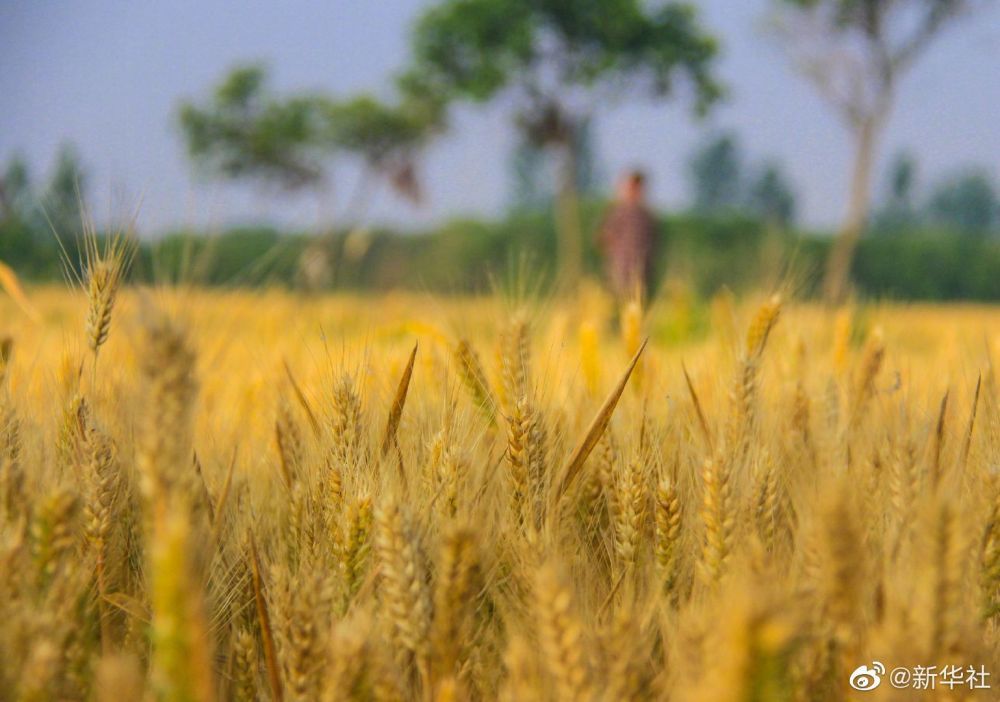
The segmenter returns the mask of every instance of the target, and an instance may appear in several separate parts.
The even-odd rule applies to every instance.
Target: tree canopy
[[[1000,199],[988,174],[982,171],[973,169],[956,174],[938,184],[930,196],[928,207],[931,221],[953,229],[962,234],[984,236],[993,232],[1000,223]]]
[[[777,161],[769,160],[759,164],[748,163],[737,135],[731,132],[722,132],[710,136],[694,151],[688,162],[688,174],[692,196],[692,209],[699,214],[729,214],[740,212],[757,216],[769,224],[783,227],[791,224],[795,217],[796,201],[794,189]]]
[[[742,156],[736,137],[731,134],[721,134],[711,138],[698,148],[690,160],[689,166],[695,209],[701,211],[736,208],[740,203],[742,183]]]
[[[440,112],[428,101],[407,100],[400,104],[385,103],[368,94],[341,99],[319,92],[302,93],[285,97],[273,95],[267,83],[267,73],[261,65],[237,67],[223,79],[206,103],[185,103],[180,110],[180,123],[191,158],[211,175],[231,179],[254,179],[292,190],[321,183],[331,162],[337,154],[358,157],[365,167],[388,177],[396,185],[404,171],[412,181],[412,161],[415,151],[434,133]]]
[[[700,28],[694,9],[686,3],[668,2],[650,10],[641,0],[449,0],[431,8],[416,23],[413,38],[414,65],[402,81],[409,89],[441,96],[445,100],[488,101],[507,89],[514,94],[518,124],[536,143],[569,142],[573,127],[596,107],[633,93],[661,99],[671,93],[680,75],[692,85],[697,108],[703,112],[722,92],[711,71],[717,47],[714,39]]]
[[[322,157],[317,138],[319,133],[312,97],[279,99],[269,93],[266,72],[261,65],[236,68],[218,85],[207,104],[184,103],[180,112],[180,122],[191,158],[210,173],[228,178],[253,178],[293,190],[317,182],[322,176]]]
[[[791,185],[777,163],[769,162],[764,164],[749,185],[747,196],[749,209],[768,223],[784,227],[790,225],[794,220],[796,213],[796,199]]]

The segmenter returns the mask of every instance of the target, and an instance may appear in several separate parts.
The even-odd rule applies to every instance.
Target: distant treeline
[[[303,286],[303,260],[321,260],[323,287],[361,291],[403,289],[463,293],[513,285],[542,290],[555,269],[555,233],[551,217],[544,213],[522,213],[498,221],[456,220],[423,234],[404,234],[384,229],[330,233],[324,236],[283,232],[270,228],[238,228],[211,235],[195,232],[176,232],[140,245],[133,276],[140,281],[193,283],[228,287]],[[680,280],[699,295],[710,295],[724,286],[736,291],[781,282],[791,284],[800,295],[813,295],[831,239],[823,234],[775,229],[756,219],[740,216],[668,215],[661,219],[661,245],[657,255],[657,280]],[[861,296],[919,300],[969,300],[1000,301],[1000,239],[967,236],[936,228],[863,238],[853,269],[853,282]],[[0,257],[27,280],[39,282],[61,280],[64,274],[62,247],[68,260],[79,261],[77,238],[64,237],[61,246],[52,234],[42,236],[13,220],[0,224]],[[588,271],[600,275],[600,259],[592,243],[602,207],[590,204],[585,209]]]

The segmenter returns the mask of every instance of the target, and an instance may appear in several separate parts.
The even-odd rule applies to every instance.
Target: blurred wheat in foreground
[[[1000,310],[985,308],[846,308],[835,313],[770,297],[738,303],[723,296],[701,310],[674,310],[667,302],[617,311],[599,292],[540,304],[501,298],[430,300],[414,296],[300,298],[277,292],[138,291],[119,286],[121,250],[93,251],[82,292],[30,290],[38,321],[0,298],[0,700],[685,700],[996,699],[993,690],[850,689],[849,676],[861,664],[983,667],[1000,677],[1000,407],[997,374]]]

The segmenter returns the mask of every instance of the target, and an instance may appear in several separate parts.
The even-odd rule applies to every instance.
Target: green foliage
[[[988,237],[1000,234],[1000,198],[993,180],[985,170],[968,167],[942,180],[926,195],[917,191],[916,184],[917,163],[912,156],[901,154],[890,165],[887,184],[888,196],[874,217],[870,229],[873,234],[906,236],[929,228],[951,232],[959,236]]]
[[[689,166],[694,208],[702,212],[736,208],[740,205],[742,184],[742,157],[737,139],[733,134],[722,134],[711,138],[696,151],[690,161]]]
[[[21,220],[15,219],[0,220],[0,260],[14,267],[18,272],[26,277],[39,278],[53,278],[58,272],[51,263],[58,260],[55,247],[45,246],[35,234],[34,230]]]
[[[886,180],[887,197],[884,202],[874,214],[870,229],[877,234],[893,234],[912,229],[917,225],[920,215],[916,201],[917,163],[914,157],[906,152],[902,152],[893,157]]]
[[[432,7],[419,20],[412,35],[416,65],[404,79],[414,93],[419,89],[451,98],[459,97],[480,101],[488,100],[509,82],[520,68],[532,61],[534,56],[534,31],[531,9],[527,3],[520,0],[455,0]]]
[[[939,300],[963,299],[1000,301],[1000,241],[957,236],[938,230],[893,237],[877,237],[862,240],[852,271],[853,278],[866,294],[904,299]]]
[[[49,180],[41,187],[32,180],[27,164],[16,155],[9,161],[0,178],[0,261],[6,262],[27,277],[42,278],[55,278],[61,273],[60,247],[75,253],[79,244],[83,221],[81,202],[85,194],[87,177],[75,150],[71,145],[64,145],[58,150]]]
[[[324,111],[326,134],[331,143],[342,149],[356,154],[373,165],[384,163],[420,144],[427,136],[428,126],[421,115],[409,113],[386,105],[366,94],[346,101],[340,102],[326,100],[321,103]]]
[[[401,234],[387,230],[335,234],[326,242],[333,261],[335,287],[358,290],[414,289],[447,292],[483,292],[512,275],[524,276],[544,289],[555,273],[556,239],[552,217],[540,212],[519,212],[499,221],[455,220],[423,234]],[[798,294],[815,295],[816,275],[829,251],[831,238],[800,232],[773,233],[757,218],[735,214],[724,216],[667,216],[660,219],[661,246],[656,266],[658,280],[683,281],[696,296],[707,298],[721,289],[748,290],[772,283],[774,270],[788,268]],[[862,296],[933,300],[962,299],[1000,301],[1000,239],[957,236],[941,229],[862,239],[852,273],[854,283]],[[139,279],[158,282],[184,282],[225,287],[294,286],[298,284],[299,259],[315,238],[305,234],[289,234],[266,228],[249,228],[208,236],[194,232],[177,232],[154,242],[143,241],[132,273]],[[0,257],[29,280],[62,281],[63,275],[55,240],[37,241],[21,224],[0,221]],[[582,208],[584,230],[595,232],[604,209],[603,202],[587,201]],[[584,256],[589,275],[600,277],[602,263],[590,237]],[[68,256],[76,261],[72,242]],[[365,237],[364,246],[357,246],[359,236]]]
[[[928,207],[930,221],[943,227],[952,228],[963,234],[969,235],[984,236],[996,230],[1000,222],[1000,199],[989,176],[983,171],[971,170],[954,176],[940,183],[930,196]]]
[[[179,120],[191,159],[209,175],[229,179],[255,180],[293,190],[324,183],[330,163],[338,157],[354,157],[362,162],[366,172],[386,178],[396,191],[414,200],[419,192],[414,171],[415,155],[440,126],[441,108],[432,98],[408,95],[398,104],[384,103],[367,94],[339,101],[319,92],[283,97],[274,96],[268,89],[266,70],[260,65],[235,68],[219,85],[205,104],[186,103],[180,108]]]
[[[352,99],[339,102],[327,99],[316,99],[323,121],[324,136],[332,150],[336,150],[360,158],[371,171],[386,178],[398,193],[412,200],[419,199],[419,188],[416,181],[414,160],[418,151],[439,127],[440,111],[427,107],[418,107],[414,101],[405,102],[400,106],[390,106],[368,95],[362,95]]]
[[[694,211],[702,215],[723,216],[742,214],[761,219],[773,227],[786,227],[794,220],[796,201],[792,186],[777,162],[769,161],[748,168],[738,137],[734,133],[725,132],[710,137],[697,148],[689,160],[689,179]]]
[[[904,152],[896,156],[890,168],[889,184],[890,196],[892,202],[903,204],[911,204],[917,177],[917,164],[915,159],[911,154]]]
[[[310,238],[304,235],[284,234],[268,227],[234,229],[212,236],[189,232],[174,232],[155,242],[142,245],[140,258],[135,267],[141,274],[154,280],[231,287],[249,287],[273,284],[290,285],[295,283],[298,259]]]
[[[4,172],[0,179],[0,218],[18,218],[23,220],[29,217],[34,206],[30,175],[27,163],[18,156],[14,156],[8,163]]]
[[[39,198],[42,210],[51,228],[62,237],[68,239],[80,238],[83,230],[83,215],[81,204],[86,188],[86,175],[75,148],[69,144],[63,144],[58,151],[53,172],[45,189]]]
[[[709,71],[716,51],[715,41],[700,29],[692,6],[671,1],[651,10],[638,0],[448,0],[429,9],[417,22],[413,37],[414,66],[404,78],[404,83],[447,100],[489,101],[507,88],[516,92],[518,124],[534,143],[567,143],[571,132],[585,116],[574,102],[573,90],[587,92],[612,99],[621,96],[626,84],[649,96],[665,97],[680,73],[692,83],[698,108],[703,110],[719,97],[721,90]]]
[[[661,259],[658,263],[662,278],[666,274],[686,280],[699,294],[710,295],[725,287],[735,290],[746,290],[760,284],[770,263],[766,258],[772,254],[762,245],[767,232],[761,221],[745,215],[733,213],[720,216],[692,216],[668,217],[661,220],[662,243],[661,247]],[[781,251],[790,251],[792,240],[790,235]]]
[[[236,68],[222,81],[207,104],[200,106],[190,103],[182,105],[179,117],[190,157],[211,174],[229,178],[253,178],[294,189],[316,183],[322,176],[321,161],[322,155],[317,143],[319,128],[315,119],[313,101],[307,98],[278,99],[268,94],[265,70],[260,65]]]
[[[790,225],[794,220],[796,209],[796,201],[792,186],[777,163],[766,163],[750,184],[747,195],[749,211],[772,225],[783,227]]]

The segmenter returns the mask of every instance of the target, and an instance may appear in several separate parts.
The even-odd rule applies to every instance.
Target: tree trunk
[[[870,183],[879,121],[875,118],[867,118],[860,124],[855,136],[855,149],[849,202],[845,220],[828,256],[824,284],[824,299],[831,304],[838,304],[843,301],[848,290],[850,271],[856,247],[866,225],[870,206]]]
[[[562,292],[574,293],[577,289],[582,271],[583,254],[582,249],[582,229],[579,210],[579,200],[576,185],[576,157],[573,141],[569,140],[561,146],[562,156],[558,171],[558,191],[556,200],[557,270],[557,283]]]

